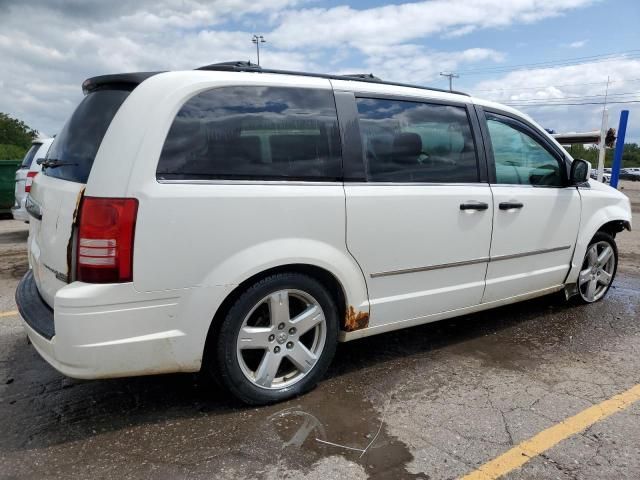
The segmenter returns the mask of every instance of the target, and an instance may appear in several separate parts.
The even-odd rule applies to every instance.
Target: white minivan
[[[53,138],[45,137],[39,137],[34,139],[29,149],[25,155],[15,175],[15,204],[11,210],[13,219],[28,222],[29,216],[26,210],[25,205],[27,195],[30,191],[34,179],[41,170],[41,164],[37,161],[45,157],[53,141]]]
[[[326,75],[267,70],[245,63],[226,63],[188,71],[110,75],[87,79],[82,86],[86,95],[55,140],[28,197],[30,269],[17,288],[16,299],[28,335],[37,351],[60,372],[79,379],[199,371],[211,373],[240,400],[257,405],[277,401],[308,391],[324,376],[338,343],[563,291],[585,304],[602,299],[611,285],[618,262],[615,234],[632,226],[629,198],[608,186],[589,180],[589,163],[573,159],[535,122],[511,108],[458,93],[382,81],[370,75]]]

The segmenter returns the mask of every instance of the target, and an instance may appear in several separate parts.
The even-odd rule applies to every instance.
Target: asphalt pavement
[[[247,408],[198,375],[169,375],[94,381],[69,380],[45,363],[28,343],[15,310],[13,291],[26,267],[26,226],[11,220],[0,221],[0,478],[151,478],[158,479],[265,478],[356,478],[455,478],[470,474],[486,479],[498,475],[489,462],[519,448],[536,435],[548,441],[548,429],[561,429],[562,440],[536,454],[525,453],[522,466],[501,470],[507,479],[551,478],[566,479],[640,478],[640,402],[627,403],[573,434],[563,421],[640,384],[640,271],[638,267],[637,230],[621,243],[621,266],[609,296],[593,306],[571,306],[558,294],[459,318],[341,344],[327,379],[308,395],[281,404],[260,408]]]

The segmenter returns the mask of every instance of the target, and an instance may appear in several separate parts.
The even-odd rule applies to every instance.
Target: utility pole
[[[608,112],[606,107],[607,105],[608,90],[610,81],[610,77],[608,75],[607,79],[602,116],[601,131],[601,138],[600,140],[599,151],[597,173],[597,180],[602,183],[604,166],[605,155],[606,151],[605,150],[606,147],[605,142],[606,135],[608,127]]]
[[[455,78],[459,78],[459,75],[452,72],[440,72],[440,75],[444,77],[448,77],[449,81],[449,91],[452,91],[452,79]]]
[[[266,43],[266,41],[263,37],[262,35],[258,35],[254,34],[252,38],[252,43],[256,44],[257,58],[257,64],[259,67],[260,63],[260,43]]]

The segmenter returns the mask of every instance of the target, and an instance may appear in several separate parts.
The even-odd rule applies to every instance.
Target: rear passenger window
[[[368,180],[374,182],[410,182],[463,183],[479,181],[476,150],[466,110],[462,107],[394,100],[358,98],[357,104],[366,163]]]
[[[211,89],[192,98],[179,111],[168,133],[160,158],[157,170],[157,179],[279,179],[328,181],[341,179],[340,141],[335,104],[331,90],[244,86]]]

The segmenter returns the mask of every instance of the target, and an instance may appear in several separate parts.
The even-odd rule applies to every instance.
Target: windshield
[[[78,106],[54,141],[46,157],[51,162],[59,163],[59,166],[43,168],[45,175],[80,183],[86,183],[97,152],[108,127],[117,111],[129,94],[129,90],[115,89],[105,89],[89,93]]]
[[[41,145],[41,143],[33,143],[29,150],[27,152],[21,163],[20,168],[23,169],[29,169],[37,152]]]

